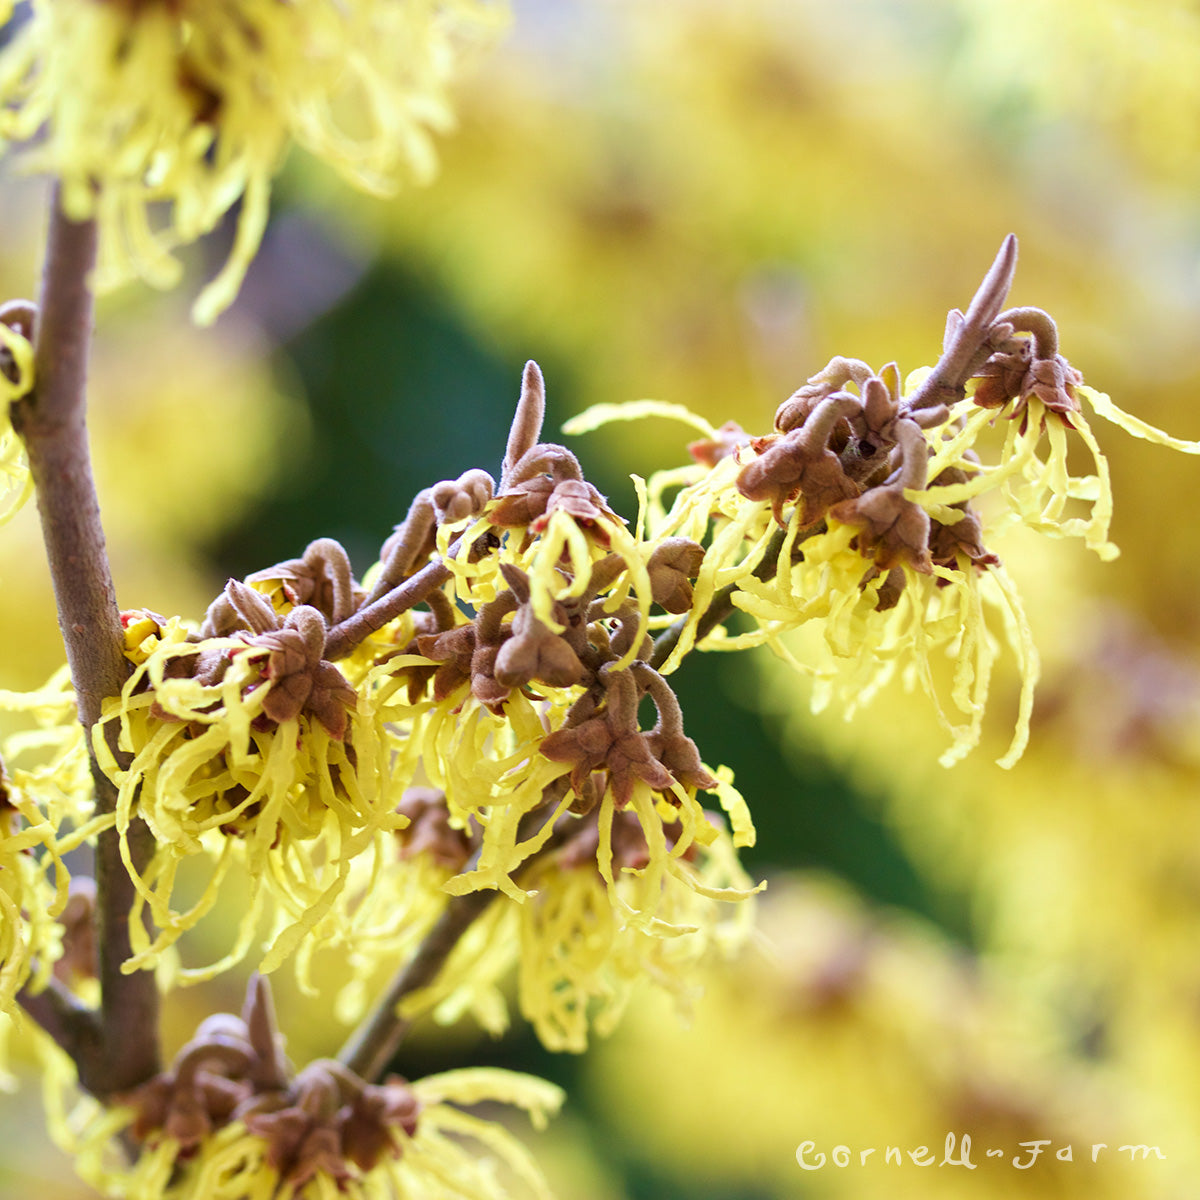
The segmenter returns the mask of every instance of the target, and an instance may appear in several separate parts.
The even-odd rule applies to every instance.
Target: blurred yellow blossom
[[[29,496],[32,489],[24,447],[12,427],[9,414],[12,403],[29,393],[33,385],[33,350],[30,338],[32,330],[16,328],[17,322],[0,309],[0,524],[5,523]]]
[[[326,0],[280,5],[271,0],[191,0],[177,5],[136,0],[38,0],[14,27],[0,58],[0,93],[6,105],[0,131],[10,141],[31,142],[24,164],[62,179],[64,210],[71,219],[98,218],[102,236],[98,283],[109,287],[135,274],[160,287],[174,286],[181,272],[172,251],[211,230],[240,201],[236,238],[226,265],[196,301],[195,318],[207,324],[231,302],[266,227],[272,179],[293,139],[360,187],[388,193],[406,173],[427,179],[434,163],[430,134],[452,123],[446,91],[464,48],[502,20],[502,9],[483,0],[336,3]],[[167,204],[165,225],[151,206]]]

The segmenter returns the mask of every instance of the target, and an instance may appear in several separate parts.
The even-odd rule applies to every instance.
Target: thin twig
[[[97,1012],[85,1005],[59,980],[52,978],[43,990],[34,992],[27,986],[18,993],[18,1001],[26,1012],[77,1065],[81,1078],[99,1075],[103,1070],[103,1044],[101,1026]]]
[[[365,606],[329,630],[324,651],[325,660],[335,661],[348,655],[362,642],[389,622],[422,601],[451,577],[451,571],[442,560],[436,558],[415,574],[374,602]],[[460,543],[456,542],[449,548],[448,557],[453,557]]]
[[[497,888],[451,897],[439,918],[413,955],[399,970],[367,1016],[352,1033],[337,1055],[337,1060],[368,1082],[378,1079],[393,1059],[414,1021],[397,1013],[398,1007],[404,999],[433,982],[464,934],[501,894]],[[519,883],[535,866],[560,849],[579,827],[576,821],[556,827],[544,843],[512,872],[512,879]],[[544,826],[547,809],[561,799],[563,779],[555,779],[544,789],[542,803],[525,814],[518,827],[518,840],[526,840]],[[478,852],[464,870],[470,871],[478,861]]]
[[[951,402],[961,396],[963,387],[979,364],[976,359],[1004,305],[1016,268],[1018,247],[1015,235],[1009,234],[1005,238],[993,263],[972,300],[965,315],[960,317],[953,336],[949,337],[942,356],[929,375],[905,403],[905,408],[910,412]]]
[[[57,189],[53,195],[35,354],[35,388],[31,395],[13,406],[13,425],[24,438],[35,488],[60,625],[81,722],[90,735],[106,698],[118,695],[127,675],[122,633],[92,474],[86,426],[86,382],[88,350],[93,322],[90,277],[97,255],[95,222],[73,222],[63,214]],[[99,836],[96,857],[99,970],[102,997],[100,1019],[101,1052],[78,1061],[82,1085],[99,1096],[132,1088],[158,1073],[158,995],[153,972],[122,975],[121,964],[131,956],[128,922],[135,892],[120,858],[118,834],[111,829]],[[113,812],[117,790],[99,769],[89,740],[97,812]],[[135,865],[143,868],[153,853],[152,838],[140,821],[129,833]]]
[[[494,890],[485,890],[451,898],[439,918],[414,955],[396,975],[369,1015],[353,1032],[337,1055],[338,1060],[366,1081],[373,1081],[379,1078],[395,1055],[413,1021],[396,1013],[397,1007],[404,998],[426,986],[434,980],[464,933],[501,893]]]

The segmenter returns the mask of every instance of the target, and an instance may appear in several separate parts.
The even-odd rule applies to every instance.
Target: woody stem
[[[111,813],[116,807],[117,789],[98,767],[90,739],[104,700],[118,695],[127,676],[123,637],[92,474],[86,423],[86,375],[94,312],[90,280],[96,257],[97,236],[94,221],[74,222],[64,214],[57,188],[52,201],[35,351],[35,385],[31,394],[13,406],[13,424],[24,441],[34,483],[61,631],[82,725],[87,730],[97,813]],[[95,867],[101,999],[98,1046],[90,1034],[65,1047],[76,1057],[83,1086],[101,1096],[135,1087],[159,1071],[157,986],[152,971],[122,975],[121,964],[131,956],[128,921],[136,893],[120,857],[118,834],[112,828],[98,836]],[[151,835],[140,821],[128,833],[135,868],[144,868],[154,851]],[[27,1009],[39,1020],[45,1007],[25,1001]],[[89,1023],[74,1021],[61,1029],[85,1029]]]
[[[472,892],[451,898],[439,918],[413,955],[397,972],[370,1012],[348,1038],[336,1056],[338,1061],[369,1083],[381,1077],[412,1026],[414,1019],[397,1011],[405,999],[434,982],[463,935],[501,894],[495,889]],[[526,840],[544,826],[547,811],[561,795],[556,780],[543,790],[543,803],[523,816],[518,829],[518,841]],[[513,873],[514,882],[519,882],[537,864],[561,848],[566,834],[557,827],[537,851],[529,855]],[[477,857],[463,869],[470,872],[477,861]]]
[[[365,1080],[372,1081],[381,1077],[412,1025],[412,1019],[396,1012],[404,998],[434,982],[462,935],[499,895],[497,891],[479,891],[450,899],[438,920],[412,957],[398,972],[366,1018],[352,1033],[337,1055],[336,1059]]]
[[[1015,236],[1010,233],[1004,240],[992,265],[974,296],[955,335],[951,337],[942,355],[931,372],[904,404],[909,413],[951,402],[961,397],[961,390],[976,368],[981,349],[986,342],[992,326],[999,318],[1015,272],[1018,248]]]
[[[395,618],[423,601],[427,595],[451,578],[451,570],[440,560],[435,559],[399,585],[330,629],[326,641],[324,657],[333,662],[351,653],[361,642]],[[458,547],[457,541],[449,548],[448,557],[453,557]]]

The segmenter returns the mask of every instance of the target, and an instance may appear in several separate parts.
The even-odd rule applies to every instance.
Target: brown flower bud
[[[485,643],[477,646],[471,662],[471,686],[472,694],[476,700],[498,714],[511,693],[511,688],[500,682],[495,675],[496,663],[503,643]]]
[[[878,375],[873,375],[862,384],[862,403],[861,414],[851,420],[858,438],[860,454],[865,454],[868,447],[875,451],[889,449],[896,443],[895,423],[900,414],[900,377],[897,365],[893,362],[886,365]]]
[[[326,633],[325,618],[311,606],[298,606],[289,613],[281,629],[258,636],[252,644],[269,652],[264,674],[270,685],[263,702],[263,713],[272,720],[281,723],[307,713],[319,721],[331,736],[342,739],[347,726],[347,710],[356,707],[356,692],[335,665],[322,659]]]
[[[704,768],[694,741],[682,733],[669,733],[655,729],[645,735],[647,745],[651,753],[678,783],[701,790],[712,790],[719,782]]]
[[[541,743],[539,749],[541,754],[552,761],[572,763],[570,777],[572,786],[577,792],[581,791],[585,779],[590,773],[606,764],[607,756],[614,739],[608,724],[607,715],[598,715],[570,728],[563,728],[549,734]]]
[[[523,605],[517,610],[512,623],[512,636],[500,647],[494,663],[493,676],[498,683],[507,688],[520,687],[534,679],[555,687],[566,687],[578,683],[586,671],[574,651],[562,637],[555,634],[535,616],[531,606]]]
[[[223,637],[244,631],[259,634],[278,629],[281,624],[281,619],[269,601],[258,591],[235,579],[230,579],[222,593],[210,604],[200,631],[202,638]]]
[[[861,412],[859,401],[849,393],[839,392],[823,398],[801,426],[782,435],[756,442],[760,456],[744,467],[737,480],[738,490],[751,501],[770,501],[777,522],[783,525],[782,504],[795,499],[800,503],[800,524],[806,527],[821,519],[832,505],[857,495],[860,489],[846,474],[839,457],[828,448],[829,438],[840,421]]]
[[[698,574],[705,552],[702,546],[691,539],[673,537],[665,539],[656,546],[647,564],[653,600],[669,613],[680,614],[689,611],[693,597],[691,582]]]
[[[1017,409],[1025,404],[1031,394],[1037,396],[1049,411],[1059,414],[1069,426],[1069,414],[1080,411],[1080,405],[1075,396],[1075,387],[1083,382],[1083,376],[1060,355],[1056,355],[1051,359],[1033,359],[1022,383]]]
[[[1074,390],[1084,378],[1058,352],[1058,333],[1053,319],[1044,310],[1026,307],[1010,309],[998,315],[992,336],[1004,336],[1004,341],[975,374],[985,381],[976,389],[975,402],[985,407],[1000,406],[1015,396],[1016,402],[1011,417],[1021,417],[1024,423],[1028,397],[1035,394],[1050,412],[1058,414],[1067,426],[1071,425],[1070,414],[1080,410]],[[1032,332],[1032,341],[1009,337],[1015,328]],[[1025,369],[1018,375],[1018,368],[1023,365]]]
[[[978,381],[973,396],[974,403],[982,407],[993,408],[1002,407],[1020,395],[1026,374],[1032,361],[1032,348],[1030,340],[1025,338],[1009,338],[992,354],[978,371],[976,377]]]
[[[438,865],[456,872],[462,869],[472,854],[472,842],[466,831],[451,826],[444,792],[439,789],[417,786],[406,789],[397,810],[409,819],[409,825],[396,833],[401,845],[401,858],[408,859],[425,855]]]
[[[454,524],[479,515],[492,498],[495,484],[490,475],[479,469],[472,469],[459,476],[456,480],[439,482],[429,491],[438,524]]]
[[[583,480],[568,479],[557,483],[548,498],[544,513],[532,522],[531,526],[535,532],[541,532],[556,511],[565,511],[582,524],[589,525],[604,517],[614,522],[625,523],[618,515],[608,508],[606,498],[592,485]]]
[[[555,481],[548,475],[539,475],[510,488],[497,499],[489,514],[489,519],[495,526],[508,527],[528,526],[544,514],[549,498],[555,487]]]
[[[787,433],[804,425],[823,400],[844,388],[847,383],[854,383],[861,389],[873,373],[869,365],[861,360],[835,356],[822,370],[808,379],[805,384],[780,405],[775,414],[775,429],[781,433]]]
[[[837,456],[825,448],[813,450],[807,443],[802,430],[795,430],[770,445],[741,471],[737,482],[738,490],[751,501],[770,501],[777,521],[783,525],[782,505],[797,498],[801,506],[800,524],[806,527],[821,519],[833,505],[856,496],[859,488],[847,477]]]
[[[667,790],[674,784],[670,774],[652,755],[645,736],[637,727],[638,692],[631,671],[614,672],[606,668],[602,678],[607,704],[606,708],[572,726],[551,733],[541,744],[540,752],[550,760],[572,763],[571,782],[577,793],[582,791],[586,779],[591,772],[602,767],[607,771],[613,796],[619,806],[625,806],[631,798],[636,781],[641,780],[654,790]]]
[[[928,514],[917,504],[904,498],[902,487],[888,485],[871,489],[859,497],[834,506],[829,515],[842,523],[858,526],[860,530],[854,541],[861,554],[873,560],[880,569],[887,570],[905,563],[927,574],[932,569],[928,548],[930,525]]]

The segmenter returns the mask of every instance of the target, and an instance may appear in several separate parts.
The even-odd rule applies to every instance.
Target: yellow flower
[[[270,1088],[248,1083],[226,1067],[231,1043],[226,1033],[223,1059],[208,1059],[206,1069],[246,1096],[245,1115],[203,1114],[204,1090],[188,1091],[180,1064],[109,1110],[87,1097],[75,1096],[72,1067],[54,1047],[38,1039],[44,1060],[48,1126],[53,1137],[75,1160],[80,1177],[107,1196],[127,1200],[403,1200],[433,1195],[445,1200],[514,1200],[509,1178],[522,1184],[522,1196],[551,1200],[547,1185],[528,1151],[504,1127],[462,1110],[481,1103],[501,1103],[525,1110],[537,1130],[560,1108],[564,1094],[556,1086],[531,1076],[492,1068],[470,1068],[433,1075],[408,1084],[394,1077],[378,1088],[367,1085],[328,1059],[312,1063],[290,1081],[280,1078]],[[142,1146],[136,1161],[129,1165],[119,1139],[132,1133]],[[188,1048],[194,1072],[206,1058],[198,1038]],[[146,1123],[147,1106],[170,1121],[168,1128]],[[172,1106],[172,1091],[183,1089],[191,1103]],[[243,1055],[252,1047],[238,1045],[232,1054]]]
[[[759,622],[758,632],[737,640],[740,645],[761,639],[801,673],[814,678],[813,707],[818,711],[836,699],[849,719],[897,674],[909,688],[918,687],[932,699],[939,719],[953,740],[941,760],[944,766],[956,762],[979,743],[992,672],[1000,645],[1007,643],[1022,678],[1015,732],[1001,765],[1012,766],[1021,755],[1028,739],[1033,693],[1039,671],[1037,654],[1015,586],[998,564],[985,571],[934,566],[926,573],[902,564],[902,585],[888,596],[891,575],[878,573],[864,583],[867,565],[852,545],[857,529],[831,521],[829,531],[806,540],[803,560],[762,583],[752,577],[742,580],[732,602]],[[797,642],[782,642],[782,634],[806,625],[809,637]],[[940,677],[949,671],[948,687]],[[949,690],[949,706],[941,697]]]
[[[497,1037],[510,1023],[502,985],[515,966],[519,1009],[547,1049],[583,1052],[590,1028],[604,1036],[614,1029],[635,989],[645,983],[668,992],[686,1014],[700,991],[696,984],[703,963],[714,955],[726,955],[742,944],[752,928],[754,887],[737,860],[737,848],[748,838],[748,816],[724,768],[717,785],[737,817],[734,837],[715,819],[701,813],[702,827],[692,839],[679,821],[645,816],[645,805],[612,813],[610,802],[582,818],[567,816],[559,825],[555,844],[520,875],[518,897],[498,896],[460,939],[435,981],[404,999],[400,1010],[409,1020],[430,1012],[439,1023],[452,1024],[467,1014]],[[437,914],[413,903],[412,890],[422,879],[451,891],[466,891],[470,881],[418,854],[399,871],[383,869],[374,883],[381,941],[352,956],[350,968],[359,974],[339,997],[339,1014],[348,1021],[362,1012],[370,971],[414,948]],[[393,896],[405,905],[386,917]],[[650,819],[661,828],[644,833],[642,821]],[[602,852],[600,824],[610,825]]]
[[[355,858],[370,850],[377,835],[406,823],[394,810],[405,781],[396,779],[386,733],[374,704],[319,655],[324,641],[324,618],[309,606],[297,606],[281,622],[259,596],[260,633],[190,640],[185,624],[175,620],[148,628],[145,614],[130,614],[128,656],[136,665],[119,698],[108,701],[92,738],[100,763],[118,786],[116,823],[127,868],[158,929],[148,940],[138,919],[131,919],[134,954],[125,969],[152,966],[167,947],[211,909],[225,874],[240,866],[251,883],[252,896],[229,953],[220,963],[184,975],[196,979],[227,967],[247,954],[268,896],[285,915],[260,966],[269,971],[297,949],[306,934],[330,913],[345,890]],[[171,907],[177,873],[183,861],[201,853],[215,861],[203,895],[185,912]],[[134,815],[144,819],[154,834],[158,850],[143,875],[135,871],[125,838]],[[113,725],[127,766],[116,760],[106,738]]]
[[[1079,537],[1106,562],[1116,557],[1120,550],[1107,539],[1114,507],[1107,461],[1079,404],[1065,413],[1030,394],[1016,419],[1008,421],[998,464],[987,466],[968,456],[968,451],[985,427],[997,418],[991,407],[978,407],[973,395],[952,408],[944,426],[929,433],[933,453],[928,474],[934,479],[942,470],[957,469],[968,476],[963,481],[905,493],[932,513],[947,514],[949,507],[994,491],[1000,495],[1008,507],[1009,520],[1050,536]],[[1134,436],[1188,454],[1200,454],[1200,443],[1178,440],[1118,408],[1108,396],[1078,382],[1072,388],[1073,395],[1083,399],[1098,414]],[[1093,458],[1094,474],[1073,477],[1068,470],[1069,439],[1074,431]],[[920,381],[923,371],[910,376],[910,388]],[[1083,509],[1083,515],[1070,515],[1073,504]]]
[[[484,0],[301,0],[283,5],[273,0],[37,0],[0,55],[0,97],[6,105],[0,130],[9,140],[32,142],[25,164],[61,178],[65,211],[73,219],[99,218],[102,239],[99,282],[108,287],[136,274],[159,287],[173,286],[181,271],[172,251],[214,228],[229,209],[241,201],[235,242],[226,266],[195,303],[197,320],[211,322],[232,300],[266,225],[271,181],[293,139],[359,187],[386,194],[407,174],[428,178],[434,162],[430,134],[452,124],[445,92],[467,42],[498,23],[502,12]],[[165,223],[158,224],[150,206],[166,202]]]
[[[814,706],[841,698],[849,716],[895,674],[928,693],[953,741],[941,762],[954,763],[978,743],[997,647],[1007,642],[1019,668],[1021,687],[1014,737],[1000,765],[1012,766],[1026,745],[1038,660],[1018,594],[996,557],[984,545],[985,524],[970,504],[990,492],[999,495],[1008,511],[985,528],[989,535],[1013,522],[1056,537],[1077,536],[1106,560],[1119,553],[1107,537],[1113,507],[1108,466],[1080,402],[1135,436],[1191,454],[1200,454],[1200,443],[1179,441],[1120,410],[1058,355],[1054,322],[1038,309],[1014,309],[1000,316],[997,348],[971,381],[969,396],[946,407],[921,400],[929,369],[913,373],[903,394],[895,363],[876,373],[860,360],[836,358],[778,407],[773,433],[754,439],[732,424],[719,430],[675,405],[648,402],[598,406],[569,423],[572,432],[584,432],[611,420],[655,416],[684,420],[706,436],[691,448],[696,465],[659,473],[640,487],[649,543],[679,536],[706,547],[695,581],[690,612],[674,623],[661,671],[670,674],[692,648],[731,650],[766,643],[802,673],[815,677]],[[998,463],[981,462],[976,448],[984,431],[1008,409]],[[1068,468],[1069,438],[1077,435],[1093,458],[1094,474],[1074,478]],[[756,628],[733,635],[722,624],[731,607],[751,616]],[[803,626],[812,637],[799,648],[781,639]],[[1033,340],[1011,337],[1014,327],[1033,329]]]
[[[64,857],[113,822],[109,816],[92,817],[90,769],[66,669],[62,670],[40,691],[22,694],[0,691],[0,710],[19,713],[35,722],[34,727],[10,734],[3,742],[0,772],[0,1011],[10,1012],[17,990],[29,983],[35,991],[45,985],[62,951],[62,929],[57,921],[67,904],[70,876]]]
[[[44,826],[18,827],[15,811],[0,797],[0,1013],[13,1011],[16,994],[29,980],[33,971],[39,973],[37,983],[44,983],[56,955],[57,931],[53,918],[55,889],[45,878],[45,860],[36,858],[30,853],[32,848],[41,846],[46,832]],[[0,790],[10,790],[0,783]]]
[[[666,872],[656,872],[650,862],[649,843],[635,814],[619,813],[610,835],[619,876],[607,881],[597,868],[593,849],[585,845],[583,856],[569,848],[531,874],[528,881],[537,893],[519,907],[520,943],[518,990],[521,1011],[547,1049],[580,1053],[586,1049],[589,1026],[604,1037],[615,1028],[637,986],[648,982],[671,994],[686,1015],[702,990],[698,983],[702,964],[712,950],[727,955],[744,942],[753,924],[753,905],[739,902],[723,910],[722,901],[745,901],[753,890],[727,832],[718,828],[708,845],[693,843],[687,851],[669,859]]]
[[[4,312],[0,309],[0,525],[8,520],[31,494],[32,486],[23,444],[12,428],[9,415],[11,403],[28,394],[33,385],[33,350],[30,341],[20,332],[3,321]]]

